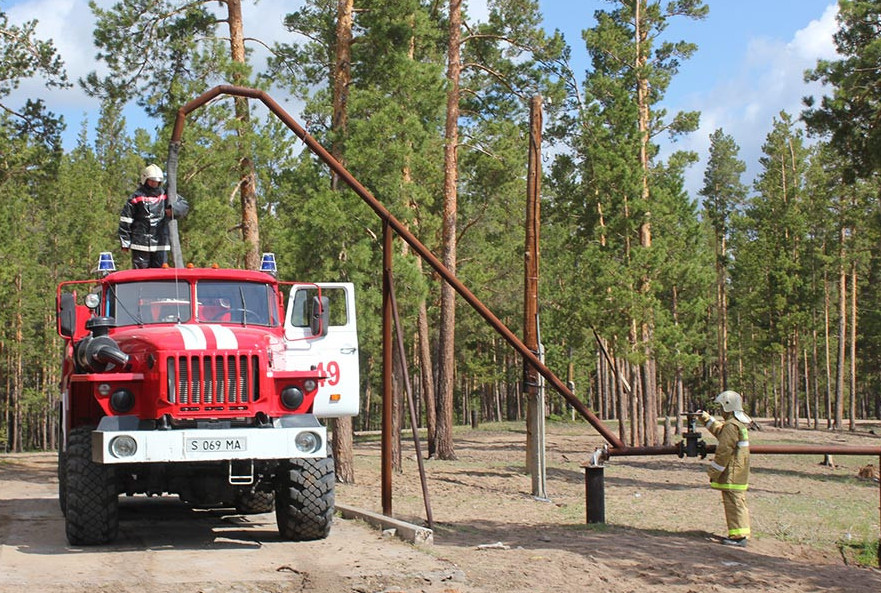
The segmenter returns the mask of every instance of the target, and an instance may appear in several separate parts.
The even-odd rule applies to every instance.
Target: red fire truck
[[[71,545],[93,545],[111,541],[118,535],[118,496],[177,494],[184,502],[203,507],[233,507],[240,513],[270,512],[274,506],[280,537],[291,540],[321,539],[328,535],[334,510],[334,468],[321,418],[357,415],[359,406],[358,351],[353,286],[348,283],[284,283],[274,276],[274,258],[263,256],[270,272],[193,267],[114,271],[111,253],[103,253],[96,278],[61,283],[57,290],[57,329],[65,341],[61,387],[61,434],[58,470],[60,503],[66,519],[66,534]]]

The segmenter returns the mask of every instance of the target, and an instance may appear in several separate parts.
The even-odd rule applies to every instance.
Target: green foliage
[[[808,154],[800,132],[788,114],[781,112],[763,147],[764,156],[760,159],[763,169],[755,183],[758,194],[749,201],[739,229],[739,235],[733,242],[736,264],[733,274],[737,286],[742,288],[731,296],[742,313],[742,319],[761,333],[767,346],[783,344],[800,328],[807,324],[807,280],[810,276],[804,266],[802,244],[807,231],[805,181]]]
[[[833,38],[841,60],[819,60],[816,67],[805,74],[806,81],[819,81],[831,88],[831,95],[823,96],[818,107],[812,97],[806,98],[803,118],[813,132],[829,137],[829,141],[847,160],[843,162],[846,180],[851,181],[856,177],[866,178],[881,168],[881,131],[877,124],[881,110],[877,98],[881,93],[881,80],[877,67],[881,59],[881,38],[878,33],[881,20],[881,4],[875,0],[840,0],[838,18],[839,28]]]
[[[544,33],[536,0],[493,0],[487,21],[464,31],[458,179],[458,277],[516,334],[522,331],[523,263],[529,100],[543,96],[545,154],[541,204],[540,323],[547,364],[562,377],[571,369],[578,396],[596,405],[597,330],[616,356],[638,364],[654,359],[663,397],[675,377],[694,395],[718,388],[718,286],[730,293],[730,357],[739,385],[755,387],[752,401],[765,407],[777,385],[781,351],[812,357],[812,370],[823,368],[822,352],[838,348],[837,337],[822,337],[837,320],[838,272],[853,265],[858,279],[858,415],[881,412],[881,315],[878,192],[871,132],[862,127],[872,113],[853,90],[877,46],[857,17],[875,15],[873,2],[843,2],[840,62],[820,63],[813,76],[834,85],[835,96],[804,116],[815,132],[830,134],[830,143],[809,149],[793,118],[781,112],[765,142],[761,173],[750,188],[741,181],[745,168],[733,139],[719,129],[713,135],[699,203],[684,191],[684,175],[697,156],[679,151],[661,160],[655,140],[660,133],[685,134],[697,128],[698,113],[667,114],[659,105],[695,45],[667,37],[671,18],[702,19],[708,9],[701,1],[640,2],[642,38],[636,39],[634,2],[613,2],[583,36],[592,60],[585,81],[576,81],[568,64],[569,48],[559,34]],[[312,0],[284,20],[303,43],[278,46],[266,69],[232,63],[213,4],[128,0],[99,9],[94,39],[109,76],[90,75],[82,84],[103,100],[95,142],[88,144],[85,123],[77,146],[66,152],[59,148],[64,123],[35,98],[0,115],[0,190],[0,299],[0,373],[9,378],[0,395],[0,435],[19,435],[15,446],[41,446],[37,426],[57,401],[58,340],[52,319],[55,283],[88,275],[100,251],[113,251],[119,268],[129,266],[116,237],[119,212],[145,163],[164,164],[175,110],[216,83],[253,78],[258,85],[284,85],[306,101],[301,120],[324,146],[340,147],[345,167],[430,249],[439,252],[442,207],[447,25],[439,3],[420,0],[360,2],[356,11],[345,129],[332,129],[331,77],[335,51],[336,1]],[[197,265],[242,266],[245,256],[238,199],[242,154],[254,162],[262,249],[275,252],[283,280],[355,282],[357,286],[364,391],[380,392],[383,221],[349,189],[332,190],[330,172],[280,121],[252,107],[248,126],[236,119],[233,102],[223,98],[187,117],[177,182],[192,211],[180,225],[184,259]],[[492,395],[505,391],[510,418],[516,410],[522,362],[476,312],[461,305],[456,317],[457,416],[464,420],[467,407],[504,408]],[[421,304],[426,306],[432,333],[438,324],[439,277],[396,238],[393,259],[396,297],[409,350]],[[0,12],[0,29],[14,34],[20,45],[1,44],[0,101],[24,78],[37,73],[53,86],[67,83],[51,44],[33,39],[33,22],[15,29]],[[128,132],[122,109],[133,100],[161,119],[159,130]],[[549,391],[552,414],[569,419],[567,407]],[[851,123],[832,108],[859,106]],[[654,332],[642,337],[634,329],[650,322]],[[652,245],[640,244],[648,221]],[[829,379],[823,376],[815,385],[822,394]]]

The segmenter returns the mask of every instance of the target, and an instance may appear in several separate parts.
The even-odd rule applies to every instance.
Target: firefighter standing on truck
[[[183,218],[187,213],[189,208],[187,202],[180,196],[174,203],[170,203],[165,190],[162,186],[164,175],[160,167],[151,163],[143,169],[140,176],[140,185],[128,199],[121,212],[118,233],[123,252],[131,251],[133,268],[160,268],[167,262],[170,245],[167,221],[173,218]]]
[[[714,458],[708,469],[711,487],[721,491],[728,531],[727,537],[722,539],[722,544],[745,547],[750,534],[750,524],[749,511],[746,503],[750,466],[748,427],[752,421],[743,411],[742,395],[734,391],[726,390],[719,394],[714,401],[723,409],[723,421],[718,420],[705,411],[701,412],[699,419],[718,440]]]

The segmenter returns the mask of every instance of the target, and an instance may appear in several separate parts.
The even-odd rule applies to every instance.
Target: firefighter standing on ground
[[[150,164],[141,171],[140,185],[127,201],[121,212],[118,233],[123,252],[131,251],[133,268],[160,268],[167,262],[170,245],[167,222],[173,218],[182,218],[188,213],[188,203],[180,196],[173,204],[169,202],[166,192],[162,185],[164,174],[156,164]]]
[[[723,421],[718,420],[705,411],[701,412],[700,420],[718,440],[714,458],[711,463],[708,472],[712,487],[721,491],[728,531],[727,537],[723,538],[722,543],[729,545],[746,546],[750,533],[750,524],[749,511],[746,503],[750,466],[748,427],[751,422],[750,417],[744,413],[741,394],[726,389],[713,400],[723,408]]]

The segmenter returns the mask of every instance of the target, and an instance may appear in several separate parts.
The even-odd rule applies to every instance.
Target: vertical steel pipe
[[[604,466],[585,465],[586,520],[588,524],[605,524],[604,488]]]
[[[393,363],[392,342],[392,333],[393,315],[390,286],[390,278],[392,271],[393,252],[392,231],[386,222],[383,227],[382,333],[383,337],[382,354],[383,380],[382,408],[381,467],[381,494],[383,514],[387,516],[392,516],[392,460],[393,394],[392,367]]]

